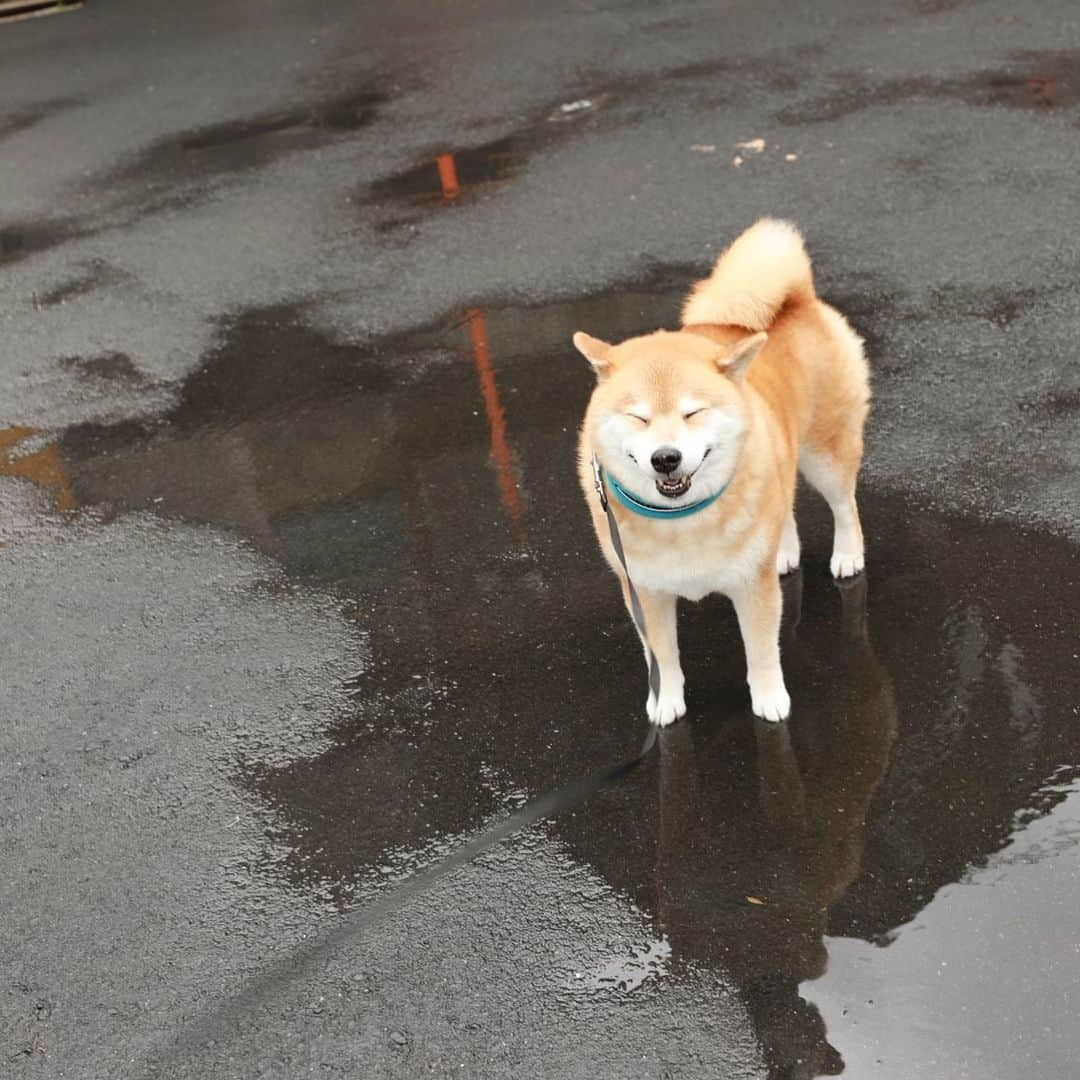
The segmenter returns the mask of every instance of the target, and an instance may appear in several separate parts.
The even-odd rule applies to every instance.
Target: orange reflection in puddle
[[[490,433],[491,457],[496,469],[500,493],[516,542],[524,544],[523,509],[520,486],[520,472],[515,462],[509,440],[505,412],[500,399],[495,374],[495,369],[487,335],[486,319],[482,310],[470,309],[465,316]]]
[[[436,164],[439,176],[443,198],[447,201],[451,201],[457,198],[461,190],[457,174],[454,153],[447,153],[438,156]]]
[[[447,207],[477,192],[500,185],[514,177],[535,148],[527,138],[511,136],[477,146],[440,153],[433,159],[429,158],[399,173],[372,183],[370,193],[378,200],[403,200],[420,205]]]
[[[18,454],[19,445],[38,433],[38,429],[17,426],[0,430],[0,476],[11,476],[28,480],[50,492],[56,509],[60,511],[74,510],[78,506],[59,447],[56,443],[50,443],[40,449]]]

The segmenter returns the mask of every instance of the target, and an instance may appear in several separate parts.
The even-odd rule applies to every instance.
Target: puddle
[[[380,91],[366,87],[292,110],[275,110],[252,116],[209,125],[171,135],[149,147],[117,172],[114,180],[172,186],[178,180],[206,178],[261,168],[289,154],[324,146],[358,131],[372,123],[388,97]]]
[[[1047,418],[1056,419],[1075,415],[1080,412],[1080,389],[1065,389],[1058,391],[1054,391],[1023,404],[1021,407],[1041,418]]]
[[[365,186],[360,196],[365,201],[401,200],[419,205],[448,205],[515,177],[533,155],[554,141],[566,135],[611,101],[608,93],[562,103],[518,133],[472,147],[448,148],[437,152],[405,170]],[[384,225],[384,229],[407,223],[394,221]]]
[[[279,561],[297,582],[318,582],[346,600],[348,617],[370,631],[372,667],[350,681],[356,705],[320,754],[277,767],[241,767],[237,781],[276,810],[288,859],[258,871],[345,908],[506,808],[505,791],[540,793],[629,756],[643,735],[641,655],[611,578],[597,555],[573,469],[575,434],[591,381],[568,343],[574,329],[616,338],[674,320],[681,290],[661,278],[645,287],[543,307],[481,310],[361,349],[328,342],[295,307],[246,312],[222,327],[220,344],[183,388],[176,409],[160,423],[70,429],[55,447],[73,502],[108,515],[132,508],[232,528]],[[692,720],[665,734],[658,752],[624,783],[550,823],[550,837],[649,915],[664,954],[633,961],[656,992],[688,970],[724,971],[741,989],[772,1077],[835,1075],[855,1048],[847,1014],[813,1002],[813,986],[844,985],[869,955],[894,993],[896,1030],[920,1061],[976,1001],[943,997],[937,1027],[925,1028],[902,1004],[926,973],[893,961],[910,926],[944,897],[985,870],[994,872],[1004,921],[1027,919],[1018,882],[1026,862],[1003,858],[1021,832],[1044,822],[1053,848],[1056,814],[1080,772],[1075,611],[1080,600],[1076,550],[1063,541],[1014,527],[928,511],[897,496],[866,490],[862,500],[872,566],[868,578],[840,589],[827,576],[827,515],[811,496],[802,500],[805,570],[786,581],[785,657],[796,713],[784,728],[759,724],[748,713],[736,620],[724,600],[686,607],[681,630]],[[1030,1000],[1067,1001],[1076,981],[1068,967],[1025,969],[1023,992]],[[1039,930],[1048,947],[1071,957],[1076,929],[1065,905],[1047,909]],[[1024,965],[996,934],[965,938],[962,918],[951,931],[958,948]],[[1035,1056],[1023,1061],[1025,1076],[1056,1078]]]
[[[21,133],[34,127],[38,124],[66,110],[85,104],[84,99],[74,98],[58,98],[39,102],[14,109],[0,112],[0,141]]]
[[[291,154],[319,149],[355,135],[373,122],[389,96],[367,86],[293,109],[276,110],[179,132],[155,142],[116,167],[88,178],[87,192],[109,191],[105,206],[96,211],[73,212],[67,216],[0,224],[0,268],[75,239],[81,239],[161,213],[188,208],[205,196],[217,179],[263,168]],[[107,284],[123,280],[126,274],[100,260],[89,260],[86,272],[61,283],[37,301],[42,308],[65,302]],[[0,137],[33,125],[59,108],[79,103],[62,101],[0,117]]]
[[[33,428],[21,427],[0,428],[0,477],[9,476],[30,481],[49,495],[53,507],[59,511],[75,510],[77,504],[60,448]]]
[[[496,183],[512,178],[523,165],[529,154],[529,141],[525,136],[517,135],[493,141],[476,147],[439,154],[433,161],[427,161],[371,185],[370,195],[378,201],[388,196],[422,202],[451,202],[482,185]]]
[[[1000,328],[1008,327],[1019,318],[1038,309],[1040,303],[1045,302],[1046,293],[1033,289],[1014,289],[998,288],[976,289],[948,286],[934,290],[933,303],[936,309],[947,311],[954,316],[979,318],[991,322]]]
[[[1008,845],[964,876],[960,883],[943,888],[914,920],[893,935],[886,950],[852,938],[827,938],[832,964],[824,978],[801,989],[821,1012],[853,1076],[873,1075],[878,1080],[898,1080],[912,1076],[1069,1076],[1075,1072],[1077,1033],[1076,941],[1080,938],[1080,917],[1076,909],[1076,883],[1080,878],[1080,783],[1047,786],[1056,803],[1047,814],[1018,825]],[[912,1029],[925,1033],[920,1040],[909,1039]]]
[[[0,226],[0,267],[17,262],[43,251],[48,250],[80,235],[81,229],[76,225],[58,220],[43,219],[36,221]]]
[[[141,384],[146,381],[144,375],[139,370],[130,356],[117,352],[106,352],[87,356],[65,357],[60,360],[61,365],[84,375],[111,381]]]
[[[983,70],[952,79],[910,78],[874,83],[859,74],[838,77],[843,81],[835,92],[808,103],[783,110],[777,116],[778,122],[788,125],[800,125],[837,120],[873,106],[890,105],[919,100],[950,99],[981,107],[1006,107],[1040,111],[1075,106],[1080,100],[1080,53],[1073,51],[1027,52],[1013,53],[1011,67]]]
[[[972,4],[976,0],[915,0],[914,9],[919,15],[938,15]]]
[[[52,307],[66,303],[100,288],[128,280],[128,274],[100,259],[91,259],[84,263],[81,272],[59,283],[42,295],[35,297],[35,305],[39,308]]]
[[[315,133],[340,133],[354,131],[366,126],[374,117],[376,108],[387,100],[383,94],[367,91],[349,95],[293,112],[272,113],[248,119],[207,126],[177,138],[178,145],[185,151],[196,153],[230,147],[269,137],[298,137]]]

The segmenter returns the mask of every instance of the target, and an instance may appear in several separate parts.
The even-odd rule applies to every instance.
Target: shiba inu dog
[[[855,575],[864,568],[864,547],[855,494],[870,396],[868,371],[861,340],[839,312],[815,297],[811,265],[800,234],[790,223],[764,218],[745,232],[720,257],[711,275],[693,287],[683,307],[681,331],[659,331],[611,345],[578,331],[573,343],[594,368],[598,381],[585,415],[579,442],[579,473],[602,550],[621,582],[629,606],[629,592],[594,485],[594,457],[603,471],[604,483],[622,538],[629,574],[640,596],[648,640],[661,672],[660,695],[650,692],[646,713],[655,724],[669,725],[686,712],[676,626],[677,598],[696,600],[716,591],[733,599],[744,645],[753,713],[769,721],[783,720],[791,710],[779,654],[781,599],[779,576],[799,566],[800,544],[792,507],[798,471],[825,497],[834,514],[835,531],[830,570],[837,579]]]

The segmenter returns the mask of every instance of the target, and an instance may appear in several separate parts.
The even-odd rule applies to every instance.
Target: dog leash
[[[617,764],[571,782],[559,788],[529,800],[517,810],[486,831],[456,848],[441,861],[408,879],[390,894],[358,912],[363,925],[381,911],[380,900],[406,900],[418,894],[454,869],[472,860],[484,851],[516,832],[542,819],[579,803],[602,788],[625,777],[644,761],[657,741],[657,725],[650,723],[648,732],[637,754]],[[630,600],[632,618],[644,644],[648,660],[650,690],[657,699],[662,685],[658,662],[648,642],[645,618],[638,594],[630,576],[618,525],[607,494],[602,466],[594,454],[592,461],[597,492],[606,516],[614,549],[625,574]]]
[[[592,465],[595,488],[606,516],[613,547],[624,572],[630,599],[631,614],[645,649],[649,668],[648,680],[651,693],[658,699],[660,692],[660,672],[655,656],[648,642],[645,619],[638,594],[629,572],[618,525],[607,493],[604,471],[595,452],[592,457]],[[647,738],[646,743],[650,749],[652,742]],[[655,725],[651,733],[655,742]]]
[[[657,725],[651,724],[637,755],[536,797],[485,831],[455,848],[439,861],[418,872],[363,906],[345,913],[339,923],[326,932],[297,946],[269,969],[247,983],[239,992],[192,1022],[165,1048],[165,1059],[188,1061],[199,1049],[226,1041],[240,1018],[322,961],[334,955],[347,941],[423,893],[447,875],[470,862],[511,835],[539,821],[578,804],[600,790],[630,775],[649,755],[657,740]],[[648,658],[650,691],[658,698],[661,682],[658,663],[647,639],[645,618],[637,592],[630,576],[617,521],[612,510],[601,465],[594,454],[592,464],[597,492],[606,516],[612,544],[626,577],[632,619],[641,637]]]

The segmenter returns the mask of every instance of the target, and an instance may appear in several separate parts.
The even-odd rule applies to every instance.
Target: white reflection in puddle
[[[1043,794],[1065,796],[1051,812],[1022,826],[1006,847],[958,883],[942,889],[914,921],[901,928],[886,948],[849,938],[828,938],[829,968],[820,979],[800,985],[800,994],[817,1006],[846,1065],[845,1075],[883,1080],[907,1080],[914,1075],[931,1080],[1000,1080],[1056,1078],[1073,1075],[1080,1052],[1080,869],[1080,780],[1070,785],[1050,785]]]

